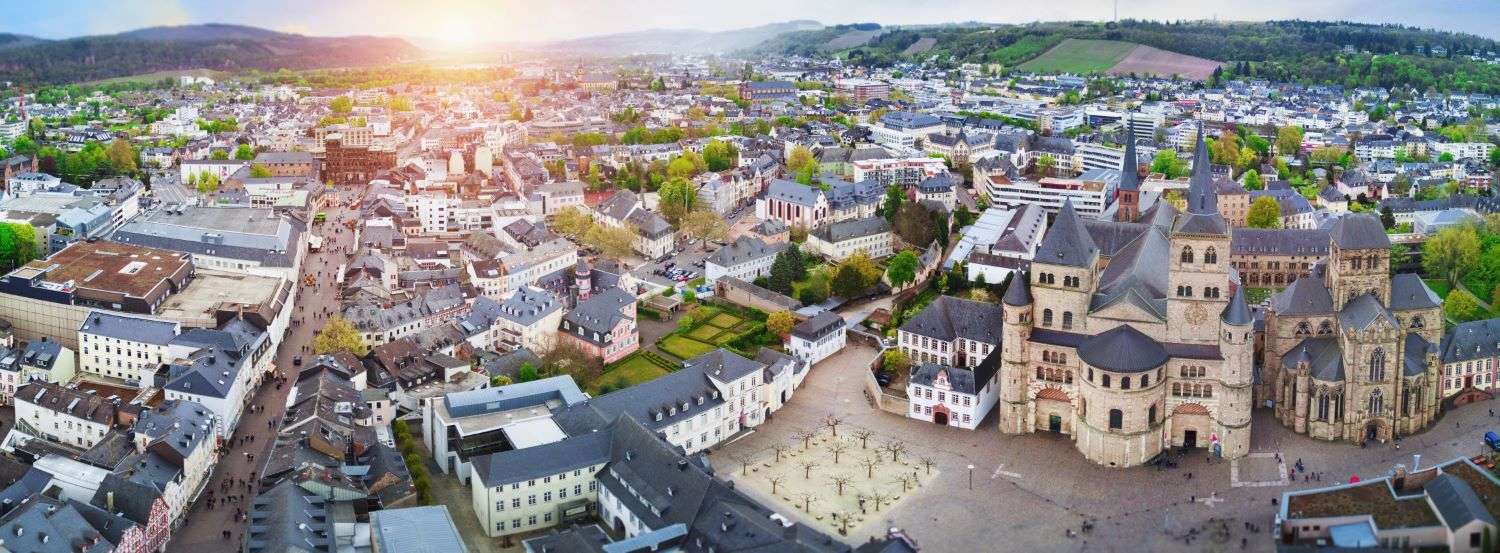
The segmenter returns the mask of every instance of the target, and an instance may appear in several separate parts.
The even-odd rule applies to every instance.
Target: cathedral
[[[1086,221],[1065,203],[1035,255],[1029,275],[1018,275],[1003,297],[1000,426],[1004,433],[1048,432],[1067,435],[1087,458],[1099,464],[1120,467],[1140,465],[1173,446],[1200,447],[1223,457],[1243,457],[1249,450],[1255,333],[1253,317],[1230,266],[1231,229],[1218,211],[1214,180],[1200,132],[1184,212],[1161,200],[1132,222]],[[1127,162],[1120,188],[1138,185],[1135,167]],[[1126,160],[1135,160],[1134,145],[1127,142]]]
[[[1273,404],[1277,420],[1295,431],[1325,440],[1385,440],[1419,431],[1432,422],[1440,410],[1441,364],[1437,361],[1443,328],[1442,300],[1415,274],[1390,275],[1390,243],[1381,223],[1372,213],[1344,215],[1331,228],[1329,256],[1313,265],[1310,275],[1298,279],[1272,298],[1265,314],[1263,397]]]

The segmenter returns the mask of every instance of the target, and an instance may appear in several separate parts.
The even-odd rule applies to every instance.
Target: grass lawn
[[[629,356],[601,375],[597,380],[596,389],[598,385],[606,383],[630,386],[651,380],[667,374],[668,370],[662,367],[640,353],[636,353]]]
[[[1451,287],[1445,279],[1423,279],[1431,289],[1441,297],[1446,299],[1447,296],[1451,289]]]
[[[659,349],[682,360],[687,360],[714,350],[716,347],[710,344],[682,336],[671,335],[664,338],[656,344]]]
[[[1247,287],[1245,290],[1246,300],[1247,304],[1252,305],[1258,304],[1279,291],[1279,289],[1271,288],[1259,288]]]
[[[1133,43],[1116,41],[1101,40],[1067,39],[1039,56],[1019,65],[1018,69],[1026,71],[1066,73],[1093,73],[1106,71],[1116,65],[1138,45]]]
[[[741,317],[728,313],[720,313],[708,321],[709,325],[723,329],[729,329],[734,327],[742,321]]]
[[[706,342],[711,342],[714,337],[725,330],[710,324],[705,324],[687,333],[687,337]]]

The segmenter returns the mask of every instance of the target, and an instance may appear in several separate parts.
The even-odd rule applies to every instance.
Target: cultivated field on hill
[[[882,28],[871,30],[850,30],[827,42],[822,48],[824,51],[836,51],[859,47],[863,46],[873,39],[887,32],[889,29]]]
[[[1067,39],[1038,56],[1018,66],[1020,70],[1050,73],[1071,73],[1080,74],[1095,73],[1151,75],[1168,76],[1175,75],[1200,80],[1208,78],[1220,62],[1128,42],[1101,40]]]

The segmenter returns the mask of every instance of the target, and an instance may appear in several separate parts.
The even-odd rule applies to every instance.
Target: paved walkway
[[[1362,448],[1355,444],[1323,442],[1289,432],[1264,411],[1255,413],[1252,450],[1272,456],[1279,454],[1289,467],[1300,458],[1308,470],[1322,473],[1321,482],[1304,481],[1301,473],[1285,484],[1234,487],[1229,461],[1210,461],[1201,449],[1178,457],[1178,469],[1111,468],[1095,465],[1083,458],[1066,436],[1000,434],[993,411],[978,431],[967,431],[905,418],[873,409],[864,398],[860,372],[876,352],[870,348],[851,346],[815,368],[785,408],[746,438],[720,448],[711,454],[723,477],[739,478],[735,456],[742,453],[770,455],[769,444],[790,439],[797,431],[817,426],[830,412],[845,418],[840,434],[864,427],[877,433],[877,440],[902,439],[916,456],[931,455],[941,472],[928,486],[904,499],[883,524],[868,523],[846,539],[859,544],[893,524],[911,532],[926,551],[989,551],[1002,542],[1009,551],[1180,551],[1233,550],[1272,551],[1273,498],[1287,490],[1327,486],[1356,473],[1363,478],[1379,477],[1399,462],[1411,466],[1413,451],[1422,453],[1422,466],[1480,452],[1483,430],[1500,427],[1500,419],[1489,418],[1490,404],[1474,404],[1451,412],[1430,430],[1401,442]],[[1241,480],[1280,479],[1279,466],[1246,465]],[[1084,521],[1092,521],[1093,531],[1075,536]],[[795,508],[771,506],[779,512],[795,517]],[[1258,525],[1258,534],[1246,530],[1246,523]]]
[[[264,409],[260,411],[246,411],[235,434],[226,442],[229,447],[214,468],[209,482],[186,516],[186,524],[174,533],[168,549],[175,551],[211,551],[228,547],[240,550],[247,523],[235,517],[237,509],[247,511],[258,489],[255,484],[275,439],[275,431],[270,421],[283,415],[286,401],[297,371],[292,359],[298,355],[310,358],[311,353],[302,349],[310,346],[313,336],[322,325],[322,319],[300,322],[323,310],[338,308],[337,294],[332,282],[332,271],[349,256],[342,252],[353,247],[353,233],[341,224],[342,220],[355,218],[357,214],[341,206],[328,210],[328,221],[315,229],[326,238],[322,252],[308,254],[303,263],[303,274],[325,273],[316,287],[300,287],[294,306],[293,321],[279,348],[275,361],[277,373],[288,380],[280,387],[272,376],[256,391],[251,405]]]

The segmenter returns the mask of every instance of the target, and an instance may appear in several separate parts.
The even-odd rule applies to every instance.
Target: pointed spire
[[[1030,305],[1033,300],[1029,291],[1029,275],[1023,272],[1018,271],[1013,273],[1013,276],[1004,296],[1003,301],[1006,305],[1015,306],[1023,306]]]
[[[1120,180],[1118,190],[1139,190],[1139,160],[1137,156],[1134,134],[1127,125],[1125,132],[1125,150],[1123,155]]]
[[[1065,199],[1062,207],[1045,236],[1034,258],[1034,262],[1080,267],[1091,266],[1097,255],[1098,249],[1069,199]]]
[[[1199,123],[1198,133],[1192,166],[1192,174],[1190,180],[1188,194],[1188,213],[1207,214],[1217,213],[1217,199],[1212,176],[1210,158],[1201,123]]]
[[[1237,326],[1247,326],[1253,323],[1253,318],[1248,307],[1244,294],[1244,286],[1237,286],[1234,294],[1222,314],[1222,319],[1225,324]]]

